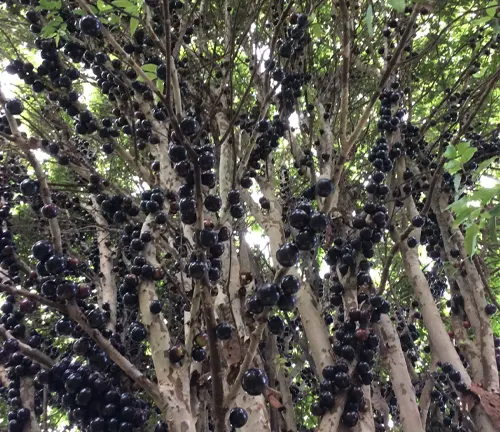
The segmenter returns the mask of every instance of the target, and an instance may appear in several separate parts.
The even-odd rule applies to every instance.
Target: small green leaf
[[[466,251],[468,256],[472,256],[475,254],[476,250],[477,242],[477,238],[480,232],[480,228],[478,224],[474,223],[467,228],[465,238],[465,245]]]
[[[105,3],[104,2],[103,0],[98,0],[97,3],[97,8],[100,10],[98,11],[104,12],[113,9],[113,6]]]
[[[496,157],[492,157],[492,158],[482,161],[477,168],[472,172],[473,176],[475,182],[482,174],[485,170],[489,168],[489,166],[498,158]]]
[[[144,71],[149,72],[156,74],[157,66],[156,64],[149,63],[144,65],[143,64],[142,68]]]
[[[316,22],[310,26],[309,25],[310,32],[314,38],[320,38],[324,32],[322,27],[321,24]]]
[[[445,157],[448,159],[455,159],[457,156],[457,151],[456,149],[452,144],[448,145],[444,153],[444,157]]]
[[[470,149],[470,143],[468,142],[460,142],[457,146],[457,153],[460,157],[469,147]]]
[[[374,32],[373,31],[373,9],[371,4],[370,4],[367,9],[365,17],[365,20],[367,28],[368,33],[370,37],[372,37]]]
[[[468,208],[469,197],[465,197],[460,199],[454,202],[447,207],[447,209],[454,211],[455,213],[459,213]]]
[[[494,196],[495,197],[499,192],[500,191],[496,188],[480,188],[472,193],[471,198],[471,200],[479,200],[484,205],[488,204]]]
[[[86,12],[79,8],[77,9],[75,9],[71,12],[74,14],[78,15],[83,16],[87,15]]]
[[[156,73],[146,72],[145,71],[146,76],[151,80],[152,80],[152,81],[156,79],[157,77]]]
[[[500,216],[500,204],[497,204],[493,209],[489,211],[490,215],[494,217],[496,217]]]
[[[466,208],[457,213],[456,216],[455,220],[453,224],[453,225],[455,228],[467,221],[469,221],[469,218],[471,214],[470,210],[467,208]]]
[[[445,164],[445,167],[449,173],[453,175],[460,171],[462,168],[462,164],[457,160],[451,160]]]
[[[464,164],[470,160],[476,152],[478,150],[475,148],[468,148],[468,149],[464,151],[464,152],[461,156],[460,161],[461,159],[462,164]]]
[[[108,20],[109,24],[114,25],[119,23],[119,17],[115,14],[113,13],[108,16]]]
[[[128,0],[114,0],[113,2],[112,0],[112,5],[117,7],[122,8],[132,7],[136,8],[137,6],[133,3]]]
[[[474,20],[470,22],[471,25],[476,26],[481,26],[489,22],[492,19],[488,16],[486,16]]]
[[[61,1],[59,0],[52,1],[50,0],[40,0],[39,5],[41,9],[46,10],[57,10],[61,8]]]
[[[138,26],[139,22],[137,18],[132,17],[130,20],[130,34],[133,36]]]
[[[488,5],[488,7],[486,10],[486,14],[490,17],[492,18],[495,17],[497,6],[498,8],[498,3],[496,0],[492,0]]]
[[[494,30],[495,34],[499,34],[500,32],[500,18],[492,18],[489,23],[492,29]]]
[[[397,11],[401,13],[404,12],[406,6],[405,1],[406,0],[389,0],[388,2],[391,7]]]

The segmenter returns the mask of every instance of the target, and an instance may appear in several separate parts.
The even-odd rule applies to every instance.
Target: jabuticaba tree
[[[500,8],[496,1],[458,0],[443,2],[267,1],[93,0],[2,0],[0,7],[0,51],[3,69],[0,96],[0,256],[0,427],[9,432],[72,430],[95,432],[234,432],[441,431],[499,431],[500,320],[497,314],[500,291],[498,230],[500,191]]]

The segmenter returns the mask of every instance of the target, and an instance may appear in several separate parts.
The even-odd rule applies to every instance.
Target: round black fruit
[[[276,252],[276,256],[278,263],[284,267],[290,267],[294,266],[297,262],[299,257],[299,250],[297,246],[293,243],[286,243],[281,246]]]
[[[266,375],[264,371],[260,369],[255,368],[251,368],[245,371],[241,380],[242,387],[248,394],[252,396],[256,396],[262,394],[266,388],[268,384],[268,380]]]
[[[229,421],[231,426],[235,428],[240,428],[244,426],[247,422],[248,421],[248,417],[247,412],[242,408],[236,407],[231,410],[229,417]]]

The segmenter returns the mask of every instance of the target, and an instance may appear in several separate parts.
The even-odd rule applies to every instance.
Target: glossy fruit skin
[[[334,190],[334,186],[332,181],[330,179],[322,178],[324,179],[319,179],[316,185],[316,194],[321,197],[325,198],[332,194]]]
[[[32,249],[32,253],[35,258],[41,261],[46,261],[53,254],[53,250],[52,245],[49,241],[45,240],[40,240],[33,245]]]
[[[262,305],[267,306],[273,306],[277,304],[280,297],[279,288],[276,284],[266,284],[257,289],[256,294],[258,299]]]
[[[52,219],[56,217],[57,217],[59,210],[57,206],[53,204],[48,204],[43,206],[41,211],[43,216],[48,219]]]
[[[244,427],[248,420],[248,415],[246,411],[242,408],[236,407],[231,410],[231,411],[229,415],[229,421],[230,425],[236,428],[239,428]]]
[[[216,327],[215,331],[216,333],[217,338],[221,340],[228,340],[231,338],[232,334],[232,328],[229,323],[225,322],[220,322]]]
[[[268,381],[267,376],[263,370],[255,368],[251,368],[244,372],[241,381],[242,387],[248,394],[252,396],[256,396],[262,394],[268,385]]]
[[[194,347],[192,351],[192,356],[193,360],[198,361],[196,362],[201,362],[205,360],[207,356],[206,351],[204,348],[197,346],[199,347]]]
[[[161,301],[157,300],[155,300],[151,302],[149,308],[151,313],[155,315],[159,314],[160,313],[162,309],[162,305]]]
[[[283,320],[280,316],[276,315],[271,317],[268,320],[268,326],[270,333],[277,335],[278,335],[282,334],[285,328],[285,326]]]
[[[342,416],[342,420],[345,426],[349,427],[353,427],[358,423],[359,419],[359,415],[357,412],[353,411],[344,411],[343,415]]]
[[[294,243],[286,243],[281,246],[276,252],[276,258],[279,264],[285,267],[290,267],[294,266],[297,262],[299,258],[299,250]]]
[[[82,33],[88,36],[94,37],[99,35],[101,31],[101,23],[97,18],[93,16],[88,15],[81,18],[79,22],[79,26]]]
[[[39,182],[35,180],[28,179],[24,179],[20,184],[20,189],[21,193],[25,196],[34,196],[38,194],[39,192]]]
[[[487,315],[491,316],[495,314],[497,310],[496,306],[493,304],[487,304],[485,307],[485,311]]]
[[[300,290],[300,282],[298,278],[292,275],[286,275],[281,281],[281,289],[284,294],[294,295],[295,294]]]
[[[22,113],[24,109],[24,107],[22,103],[19,99],[11,99],[6,102],[5,107],[8,112],[13,115],[18,115]]]

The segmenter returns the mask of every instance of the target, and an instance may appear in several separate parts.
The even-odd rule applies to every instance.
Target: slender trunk
[[[467,255],[465,248],[465,242],[462,232],[457,228],[453,228],[454,219],[451,213],[447,208],[447,195],[443,193],[439,199],[434,199],[434,207],[449,262],[454,262],[450,254],[453,249],[458,249],[463,268],[455,276],[457,282],[462,293],[467,314],[478,318],[476,323],[471,322],[476,331],[480,349],[483,369],[483,386],[488,390],[499,391],[499,380],[493,336],[490,320],[485,310],[486,304],[485,291],[481,279],[473,262]]]
[[[40,425],[35,414],[35,391],[34,382],[32,378],[26,377],[22,377],[20,381],[20,390],[21,400],[24,408],[30,409],[30,418],[23,428],[23,432],[41,432]]]
[[[433,298],[427,281],[421,269],[416,249],[412,249],[407,246],[405,241],[401,243],[401,253],[405,270],[422,313],[424,324],[428,332],[432,347],[436,350],[435,354],[440,361],[450,363],[454,368],[460,372],[463,380],[469,386],[471,381],[469,376],[465,369],[445,328],[438,309]]]
[[[405,432],[424,432],[425,428],[422,425],[415,396],[415,392],[409,376],[399,337],[390,319],[387,315],[383,314],[378,324],[383,344],[383,348],[386,352],[384,356],[385,362],[388,367],[393,390],[396,396],[398,402],[400,414],[400,418]]]

